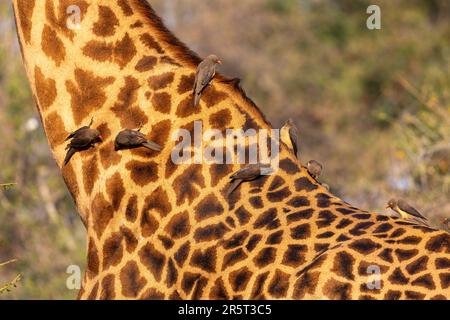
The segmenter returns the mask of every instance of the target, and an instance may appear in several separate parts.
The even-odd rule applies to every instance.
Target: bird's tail
[[[239,180],[234,180],[229,188],[227,192],[227,198],[236,190],[241,183],[243,181]]]
[[[69,149],[66,155],[64,162],[64,166],[66,166],[69,162],[70,160],[76,152],[77,151],[73,148],[69,148]]]
[[[201,93],[194,93],[194,107],[197,107],[200,101],[201,95]]]
[[[161,151],[162,149],[162,147],[158,144],[151,141],[148,141],[143,143],[143,146],[151,150],[157,151]]]

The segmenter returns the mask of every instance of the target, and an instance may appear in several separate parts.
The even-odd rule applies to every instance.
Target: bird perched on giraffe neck
[[[93,118],[89,125],[80,128],[70,134],[66,139],[66,141],[70,140],[69,144],[66,147],[67,153],[64,162],[64,166],[68,164],[68,163],[76,152],[84,151],[95,146],[96,143],[102,142],[102,139],[100,135],[100,132],[96,129],[91,128],[93,122]]]
[[[296,157],[298,157],[298,137],[299,133],[298,129],[294,123],[292,119],[288,119],[288,120],[283,126],[281,129],[280,134],[281,141],[287,145],[288,147],[292,149]]]
[[[116,151],[128,149],[132,149],[142,147],[152,150],[157,151],[161,151],[162,147],[158,144],[147,139],[147,138],[144,134],[140,132],[141,128],[137,130],[125,129],[118,134],[115,139],[115,149]]]
[[[264,175],[268,175],[272,173],[273,169],[267,164],[251,164],[236,172],[230,176],[231,181],[231,185],[228,190],[227,196],[230,196],[238,187],[242,182],[254,180]]]
[[[222,64],[221,60],[215,55],[210,55],[198,65],[193,89],[194,99],[194,105],[195,107],[199,104],[201,97],[203,91],[209,84],[214,77],[216,73],[216,69],[217,65]]]
[[[416,209],[407,203],[405,200],[401,199],[391,199],[388,203],[386,208],[388,209],[389,208],[399,214],[401,218],[408,220],[416,220],[416,218],[420,219],[422,221],[426,221],[427,219]]]
[[[307,169],[309,173],[313,178],[317,180],[320,176],[322,172],[323,168],[322,164],[315,160],[309,160],[307,164]]]

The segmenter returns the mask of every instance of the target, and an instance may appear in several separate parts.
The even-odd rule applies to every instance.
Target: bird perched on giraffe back
[[[219,58],[215,55],[210,55],[198,65],[193,89],[194,99],[194,107],[198,106],[201,98],[202,93],[209,84],[214,77],[216,73],[216,66],[222,63]]]
[[[281,129],[280,135],[282,142],[292,149],[296,157],[298,157],[298,136],[299,134],[298,129],[294,123],[292,119],[289,119],[284,125]]]
[[[103,142],[102,141],[99,130],[90,128],[93,122],[92,119],[89,125],[76,130],[67,137],[65,141],[70,140],[70,143],[66,147],[67,153],[64,162],[64,166],[68,164],[68,163],[76,152],[84,151],[95,146],[96,142],[97,143]]]
[[[142,147],[152,150],[157,151],[161,151],[162,147],[158,144],[147,139],[147,138],[144,134],[139,131],[141,130],[135,130],[127,129],[122,131],[116,136],[115,141],[115,149],[116,151],[120,150],[131,149]]]
[[[403,219],[410,220],[416,220],[413,218],[417,218],[423,221],[427,221],[427,218],[423,216],[420,212],[406,202],[405,200],[401,199],[395,200],[397,199],[392,199],[387,203],[387,208],[389,208],[393,210],[399,214]]]
[[[320,176],[322,172],[323,168],[322,164],[315,160],[310,160],[307,164],[307,169],[310,174],[313,178],[317,180]]]
[[[231,195],[242,182],[247,181],[251,181],[256,179],[264,175],[268,175],[272,173],[273,169],[267,164],[251,164],[236,172],[230,176],[231,181],[231,185],[228,190],[227,197]]]

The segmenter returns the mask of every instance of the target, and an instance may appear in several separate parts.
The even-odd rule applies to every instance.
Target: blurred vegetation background
[[[444,0],[240,0],[214,0],[210,1],[180,0],[149,0],[152,5],[178,37],[202,56],[217,53],[225,63],[221,70],[226,76],[243,78],[242,85],[275,127],[280,127],[289,117],[293,118],[301,130],[301,160],[317,159],[325,165],[323,180],[331,186],[333,192],[359,207],[384,212],[387,200],[392,197],[405,197],[437,226],[441,218],[450,217],[450,1]],[[31,96],[17,44],[10,1],[1,0],[0,9],[0,183],[17,183],[12,187],[0,190],[0,261],[18,260],[0,268],[0,287],[21,273],[22,279],[13,290],[0,294],[0,299],[33,299],[74,298],[78,292],[66,289],[67,267],[74,264],[83,268],[85,259],[85,231],[50,153]],[[373,3],[381,7],[382,29],[371,31],[366,28],[366,8]]]

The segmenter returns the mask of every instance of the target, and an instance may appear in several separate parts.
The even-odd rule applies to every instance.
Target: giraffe
[[[288,145],[281,143],[279,168],[274,174],[243,184],[227,198],[229,176],[243,166],[237,164],[174,164],[170,155],[177,142],[170,138],[179,127],[193,132],[194,121],[201,121],[205,129],[270,129],[271,125],[240,87],[238,81],[218,75],[204,92],[199,106],[194,108],[192,90],[196,67],[201,60],[167,30],[146,0],[13,0],[18,35],[27,74],[50,147],[87,230],[87,264],[79,299],[450,299],[450,237],[448,233],[396,218],[358,209],[336,197],[316,182],[299,162]],[[65,139],[70,132],[88,123],[92,117],[104,141],[96,147],[76,154],[67,166],[63,166]],[[114,137],[125,128],[140,128],[150,139],[164,147],[161,152],[139,149],[115,152]],[[80,11],[80,29],[66,28],[68,7],[75,5]]]

